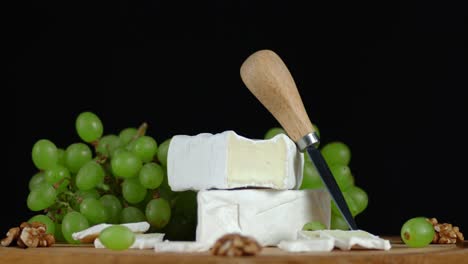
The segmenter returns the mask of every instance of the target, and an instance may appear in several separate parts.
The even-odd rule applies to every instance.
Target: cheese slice
[[[322,189],[312,190],[286,190],[256,189],[245,189],[241,190],[221,190],[199,191],[197,195],[198,209],[198,223],[196,231],[196,241],[205,243],[212,244],[221,236],[228,233],[237,233],[254,237],[262,246],[276,246],[281,240],[295,240],[297,236],[297,231],[302,229],[304,224],[311,221],[320,221],[328,227],[330,222],[330,197],[327,191]]]
[[[303,240],[282,241],[278,244],[278,248],[279,248],[285,251],[292,252],[327,252],[333,250],[334,246],[334,238],[315,238],[317,239]]]
[[[148,233],[144,234],[136,234],[134,243],[132,244],[130,248],[133,249],[150,249],[154,248],[154,245],[162,241],[165,234],[161,233]],[[95,248],[105,248],[105,247],[102,243],[99,238],[94,239],[94,244]]]
[[[155,243],[154,246],[153,244],[155,252],[201,252],[206,251],[210,249],[211,245],[206,243],[189,241],[169,241],[165,240],[167,241]]]
[[[353,230],[349,231],[339,230],[318,230],[316,231],[299,231],[298,236],[299,239],[307,239],[328,238],[332,238],[334,241],[334,246],[343,250],[357,249],[361,248],[370,249],[374,249],[389,250],[391,247],[389,240],[383,239],[368,232],[361,230]]]
[[[217,134],[202,133],[195,136],[179,135],[172,137],[168,152],[168,163],[167,168],[169,185],[173,191],[219,189],[230,189],[244,187],[263,187],[277,189],[297,189],[301,186],[304,159],[303,154],[299,152],[294,142],[284,134],[280,134],[268,140],[253,140],[238,135],[233,131],[227,131]]]

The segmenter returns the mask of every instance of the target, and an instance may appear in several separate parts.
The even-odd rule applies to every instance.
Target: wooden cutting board
[[[468,263],[468,241],[461,245],[433,245],[423,248],[409,248],[402,244],[398,238],[389,238],[392,244],[392,249],[388,251],[366,250],[356,250],[346,251],[336,250],[324,253],[288,253],[273,247],[265,248],[259,256],[251,257],[239,257],[235,258],[211,256],[208,252],[200,253],[157,253],[152,250],[129,250],[117,252],[105,249],[96,249],[89,245],[71,245],[59,244],[49,248],[22,249],[13,247],[0,247],[0,263],[22,264],[63,263],[75,264],[92,263],[107,264],[116,263],[120,264],[173,263],[272,263],[324,263],[328,264],[335,263],[392,263],[396,264],[405,263],[455,263],[459,264]]]

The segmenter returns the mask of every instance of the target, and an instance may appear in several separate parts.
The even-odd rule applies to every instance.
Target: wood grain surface
[[[208,252],[196,253],[158,253],[151,250],[129,250],[116,252],[106,249],[96,249],[89,245],[67,245],[59,244],[49,248],[40,248],[22,249],[14,247],[0,247],[0,263],[24,264],[61,263],[94,263],[107,264],[116,263],[120,264],[169,263],[282,263],[382,263],[455,263],[459,264],[468,263],[468,249],[465,240],[464,246],[448,245],[433,245],[423,248],[409,248],[402,244],[398,238],[390,238],[392,245],[392,249],[388,251],[368,250],[359,250],[343,251],[336,249],[331,252],[321,253],[289,253],[273,247],[264,248],[260,255],[253,257],[240,257],[232,258],[211,256]]]

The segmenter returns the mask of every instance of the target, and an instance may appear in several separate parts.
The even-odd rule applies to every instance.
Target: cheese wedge
[[[275,246],[283,240],[296,240],[298,230],[301,230],[304,224],[311,221],[319,221],[329,227],[330,219],[330,196],[326,190],[286,190],[282,191],[267,189],[246,189],[242,190],[221,190],[199,191],[197,195],[198,209],[198,223],[196,231],[196,241],[205,243],[212,244],[220,237],[228,233],[237,233],[253,237],[263,246]]]
[[[219,189],[230,189],[246,187],[261,187],[285,190],[290,189],[298,189],[302,182],[303,165],[304,161],[303,154],[299,152],[294,142],[284,134],[280,134],[269,140],[253,140],[238,135],[232,130],[217,134],[202,133],[195,136],[177,135],[172,138],[168,151],[168,163],[167,168],[169,185],[173,191]]]

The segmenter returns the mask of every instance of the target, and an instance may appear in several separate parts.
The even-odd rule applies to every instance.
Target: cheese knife
[[[297,88],[292,76],[285,64],[277,54],[270,50],[260,50],[249,56],[243,63],[240,70],[241,78],[246,86],[253,94],[276,119],[285,130],[291,139],[295,141],[298,148],[301,152],[307,152],[319,174],[323,182],[351,230],[356,230],[357,226],[348,207],[343,195],[326,162],[317,147],[319,140],[305,109]]]

